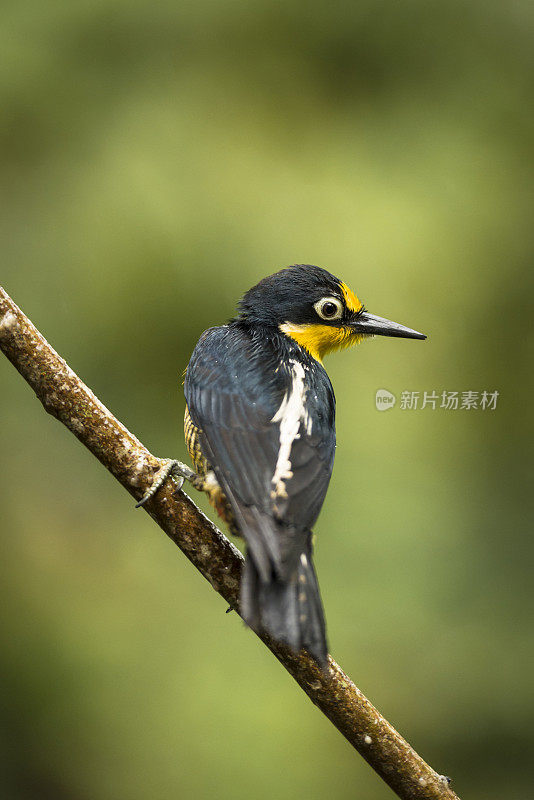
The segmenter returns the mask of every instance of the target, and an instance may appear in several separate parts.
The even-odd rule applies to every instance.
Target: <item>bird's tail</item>
[[[249,547],[245,563],[241,587],[241,614],[245,622],[255,630],[264,630],[277,641],[285,643],[296,651],[305,648],[324,670],[327,665],[327,647],[324,614],[312,557],[311,533],[307,534],[304,548],[293,569],[287,576],[282,578],[273,571],[269,579],[264,580],[257,568]]]

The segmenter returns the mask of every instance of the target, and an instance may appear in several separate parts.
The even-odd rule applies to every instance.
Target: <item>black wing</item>
[[[307,419],[301,423],[290,450],[290,472],[277,494],[273,482],[279,457],[284,398],[292,391],[291,358],[280,358],[288,353],[280,350],[282,335],[275,341],[258,332],[231,324],[206,331],[199,341],[188,366],[184,386],[187,403],[192,420],[199,429],[202,449],[227,497],[263,579],[268,581],[274,570],[282,577],[295,567],[295,559],[305,550],[305,542],[322,506],[332,471],[335,445],[334,413],[335,403],[332,387],[324,369],[310,358],[305,358],[306,400]]]

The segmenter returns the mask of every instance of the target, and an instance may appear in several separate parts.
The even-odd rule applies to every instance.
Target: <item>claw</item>
[[[168,459],[154,479],[152,484],[134,508],[138,508],[144,505],[154,495],[167,479],[169,476],[173,477],[177,476],[176,485],[174,492],[178,492],[181,488],[185,479],[195,475],[186,465],[179,461],[171,459]]]
[[[178,477],[180,478],[176,478],[173,476],[175,483],[176,484],[174,489],[172,490],[171,494],[174,499],[177,499],[185,481],[185,478],[182,476]]]

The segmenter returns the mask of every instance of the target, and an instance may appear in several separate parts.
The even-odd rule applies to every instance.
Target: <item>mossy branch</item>
[[[64,424],[96,457],[134,498],[139,499],[150,486],[155,475],[162,465],[110,412],[55,351],[4,291],[0,287],[0,348],[32,388],[46,410]],[[458,800],[445,777],[435,772],[393,728],[331,658],[329,674],[321,672],[311,658],[304,653],[297,655],[263,635],[262,640],[313,702],[399,797],[405,800]],[[176,499],[172,494],[172,482],[167,482],[145,507],[146,512],[175,543],[229,605],[238,609],[240,579],[243,557],[224,535],[207,519],[186,494],[181,491]]]

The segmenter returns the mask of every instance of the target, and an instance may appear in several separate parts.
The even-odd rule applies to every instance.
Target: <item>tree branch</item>
[[[131,495],[139,499],[150,485],[161,464],[109,411],[54,350],[4,291],[0,287],[0,348],[32,388],[48,413],[57,418],[97,457]],[[305,653],[297,655],[265,636],[260,637],[313,702],[399,797],[405,800],[459,800],[449,787],[447,779],[434,771],[379,713],[335,662],[331,658],[329,674],[323,674]],[[204,516],[187,495],[180,492],[178,498],[172,497],[172,482],[167,482],[147,504],[145,510],[182,551],[192,563],[233,608],[238,608],[240,577],[243,557],[222,533]]]

